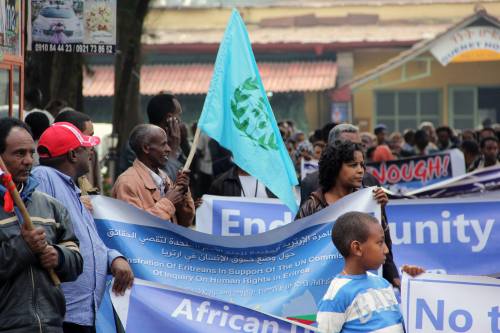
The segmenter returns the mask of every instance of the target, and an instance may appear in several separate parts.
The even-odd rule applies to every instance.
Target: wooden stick
[[[21,198],[16,186],[11,178],[9,185],[8,183],[7,188],[20,212],[24,222],[29,230],[33,230],[34,226],[30,216],[24,203]],[[61,284],[60,280],[53,269],[49,269],[48,272],[55,286],[59,286]],[[9,174],[9,172],[3,161],[0,155],[0,169],[7,174]]]
[[[189,170],[196,151],[200,135],[200,129],[201,128],[197,127],[193,140],[189,154],[184,167],[183,166],[183,171],[185,171]]]

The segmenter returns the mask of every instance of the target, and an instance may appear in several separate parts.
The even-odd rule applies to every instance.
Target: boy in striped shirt
[[[334,225],[332,232],[332,240],[339,253],[345,258],[344,270],[334,278],[319,305],[317,320],[320,331],[327,333],[349,333],[353,332],[392,333],[404,333],[402,315],[391,284],[381,277],[368,271],[377,270],[384,262],[388,249],[384,240],[384,232],[380,224],[373,216],[358,212],[349,212],[339,217]],[[422,273],[424,269],[413,266],[404,266],[402,270],[413,276]]]

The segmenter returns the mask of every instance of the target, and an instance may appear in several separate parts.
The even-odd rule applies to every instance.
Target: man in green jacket
[[[35,147],[34,141],[26,124],[16,119],[5,118],[0,120],[0,154],[27,208],[35,228],[30,231],[23,222],[18,210],[12,206],[12,199],[6,188],[9,176],[5,173],[0,176],[0,266],[0,331],[16,333],[27,332],[62,333],[62,326],[65,313],[65,298],[59,286],[54,285],[48,273],[48,269],[53,269],[62,282],[74,281],[83,270],[83,262],[67,211],[58,201],[36,190],[37,182],[30,175]]]

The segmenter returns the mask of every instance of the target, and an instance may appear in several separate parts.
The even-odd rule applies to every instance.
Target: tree
[[[27,52],[25,60],[25,86],[27,89],[32,88],[39,88],[43,93],[42,107],[46,105],[50,100],[57,99],[65,100],[72,107],[78,110],[83,110],[83,97],[82,93],[83,81],[82,69],[83,61],[83,55],[74,53],[70,54],[55,52],[51,53],[47,52]]]
[[[143,25],[150,1],[148,0],[120,0],[117,10],[117,29],[118,33],[117,40],[117,54],[115,60],[115,94],[113,112],[113,133],[118,136],[118,153],[124,150],[130,132],[135,125],[143,122],[142,115],[140,108],[140,93],[139,89],[141,62],[141,38],[143,30]]]

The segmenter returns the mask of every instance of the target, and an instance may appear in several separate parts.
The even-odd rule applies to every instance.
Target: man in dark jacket
[[[65,313],[65,300],[61,289],[52,282],[46,270],[53,269],[62,282],[76,280],[83,268],[83,261],[79,253],[78,242],[73,232],[67,210],[53,198],[35,190],[37,183],[30,175],[35,145],[27,125],[17,119],[5,118],[0,120],[0,154],[27,208],[35,227],[33,230],[28,230],[17,210],[13,208],[12,199],[5,188],[8,178],[5,174],[1,176],[0,195],[0,203],[4,209],[0,209],[0,331],[16,333],[23,332],[62,333],[62,326]]]
[[[277,198],[263,183],[258,181],[255,177],[251,176],[239,167],[235,165],[215,179],[210,188],[208,194],[223,196],[228,196],[247,197],[254,198],[258,197],[263,198]]]
[[[382,226],[384,229],[386,244],[389,250],[385,264],[383,266],[383,277],[396,287],[400,287],[400,280],[397,268],[393,260],[392,247],[392,241],[390,235],[385,208],[382,208]],[[350,142],[361,144],[361,139],[359,134],[359,130],[356,126],[349,124],[340,124],[331,129],[328,138],[328,145],[333,145],[339,141],[352,141]],[[317,171],[306,176],[301,184],[301,203],[305,202],[319,187],[319,172]],[[380,186],[380,184],[374,176],[366,172],[365,171],[362,182],[363,187]],[[327,203],[321,203],[321,200],[317,200],[319,205]]]

